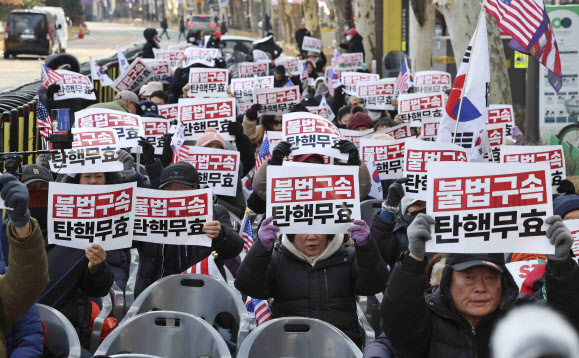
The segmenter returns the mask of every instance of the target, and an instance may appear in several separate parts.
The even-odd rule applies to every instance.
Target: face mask
[[[415,217],[419,214],[422,213],[426,214],[426,208],[425,208],[418,210],[411,213],[410,215],[414,217]]]
[[[46,207],[38,207],[34,208],[29,208],[30,213],[31,217],[35,218],[39,224],[40,228],[43,232],[47,230],[47,220],[48,208]]]
[[[352,36],[348,35],[347,37],[346,35],[346,40],[349,41],[352,39]]]

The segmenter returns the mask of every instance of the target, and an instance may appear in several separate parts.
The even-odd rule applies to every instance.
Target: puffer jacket
[[[146,42],[144,46],[143,47],[143,58],[155,58],[153,48],[159,49],[160,48],[153,38],[156,33],[157,33],[156,29],[152,28],[148,28],[144,30],[144,36],[146,40]]]
[[[233,230],[229,213],[223,206],[214,203],[213,208],[213,220],[219,221],[221,225],[221,231],[218,237],[212,240],[211,247],[187,245],[165,245],[142,242],[135,242],[134,246],[138,248],[140,257],[139,265],[135,287],[135,296],[137,296],[152,283],[161,278],[170,275],[181,273],[207,257],[214,251],[218,252],[218,257],[222,259],[234,258],[242,251],[244,242],[237,232]]]
[[[408,238],[406,232],[408,227],[414,218],[413,216],[407,215],[396,215],[395,221],[390,221],[381,216],[379,211],[375,216],[371,228],[371,235],[376,241],[383,259],[388,266],[392,269],[402,252],[406,251],[408,248]]]
[[[237,272],[235,286],[240,292],[254,298],[265,299],[274,298],[272,312],[275,318],[290,316],[298,316],[316,318],[332,324],[341,330],[361,348],[363,341],[363,334],[358,323],[356,307],[356,295],[372,295],[383,290],[388,279],[388,271],[378,252],[375,242],[370,238],[366,245],[353,247],[345,245],[343,235],[335,235],[328,243],[321,255],[313,262],[309,262],[283,234],[281,244],[277,244],[273,250],[269,251],[265,249],[260,240],[256,240]]]
[[[447,263],[443,271],[440,285],[427,289],[426,272],[426,260],[419,262],[405,253],[400,262],[396,263],[385,292],[381,310],[384,332],[396,349],[400,350],[400,357],[457,358],[489,358],[489,340],[496,321],[517,304],[524,303],[518,298],[518,287],[510,273],[503,264],[502,285],[502,299],[497,310],[483,318],[475,327],[471,327],[467,320],[456,311],[450,292],[450,284],[452,276],[452,263],[447,257]],[[560,262],[549,260],[547,266],[547,287],[549,294],[549,305],[560,311],[572,321],[577,321],[576,299],[579,295],[579,268],[572,258]]]
[[[346,43],[340,44],[340,47],[348,51],[348,53],[361,53],[365,55],[362,36],[358,34],[356,34]]]

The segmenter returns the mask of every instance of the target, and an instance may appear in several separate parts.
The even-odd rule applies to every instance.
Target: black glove
[[[402,184],[406,183],[408,180],[407,176],[403,178],[400,178],[395,181],[395,183],[391,184],[388,190],[388,195],[385,204],[387,207],[394,208],[398,208],[399,205],[402,199],[405,195],[404,189]]]
[[[246,111],[246,115],[249,121],[256,121],[258,117],[258,113],[261,108],[261,105],[259,104],[254,104]]]
[[[284,157],[288,156],[290,155],[292,150],[291,149],[292,145],[288,142],[282,141],[277,144],[274,149],[272,155],[272,157],[269,162],[269,165],[278,165],[278,166],[282,165]]]
[[[575,194],[576,194],[576,191],[573,183],[566,179],[561,181],[558,188],[557,187],[557,192],[562,195]]]
[[[46,91],[47,97],[53,97],[55,93],[60,91],[61,88],[60,85],[56,84],[53,84],[49,85]]]
[[[28,209],[29,195],[27,187],[16,178],[13,175],[5,173],[5,174],[0,175],[1,195],[6,207],[12,208],[12,210],[6,210],[7,213],[13,226],[18,227],[23,227],[30,221],[30,213]]]
[[[149,165],[154,163],[155,161],[154,155],[155,149],[151,143],[145,138],[141,136],[138,142],[138,143],[142,148],[143,160],[144,158],[145,165]]]
[[[244,133],[242,124],[237,122],[230,122],[228,126],[228,133],[233,136],[236,137],[243,135],[243,133]]]
[[[359,156],[359,152],[355,145],[351,142],[347,140],[340,140],[338,143],[338,149],[339,149],[341,153],[346,153],[349,155],[347,163],[347,165],[354,165],[359,166],[361,163]]]

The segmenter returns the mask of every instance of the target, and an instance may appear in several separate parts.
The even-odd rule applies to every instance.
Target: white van
[[[34,6],[33,10],[43,11],[49,13],[53,15],[55,19],[55,23],[61,47],[61,51],[64,53],[66,51],[68,38],[68,26],[70,26],[70,18],[66,17],[64,11],[61,7],[41,6]]]

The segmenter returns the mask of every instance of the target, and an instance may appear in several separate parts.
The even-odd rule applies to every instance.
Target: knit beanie
[[[347,125],[347,129],[351,129],[352,130],[359,126],[365,126],[369,128],[373,128],[373,122],[369,115],[368,114],[359,112],[351,116],[348,121]]]
[[[202,147],[206,147],[213,143],[218,144],[222,149],[226,149],[226,144],[224,138],[219,134],[215,128],[210,127],[206,129],[205,133],[201,135],[197,141],[196,146]]]
[[[579,195],[570,194],[568,195],[559,196],[554,199],[553,206],[554,215],[558,215],[562,218],[569,213],[576,210],[579,210]]]

